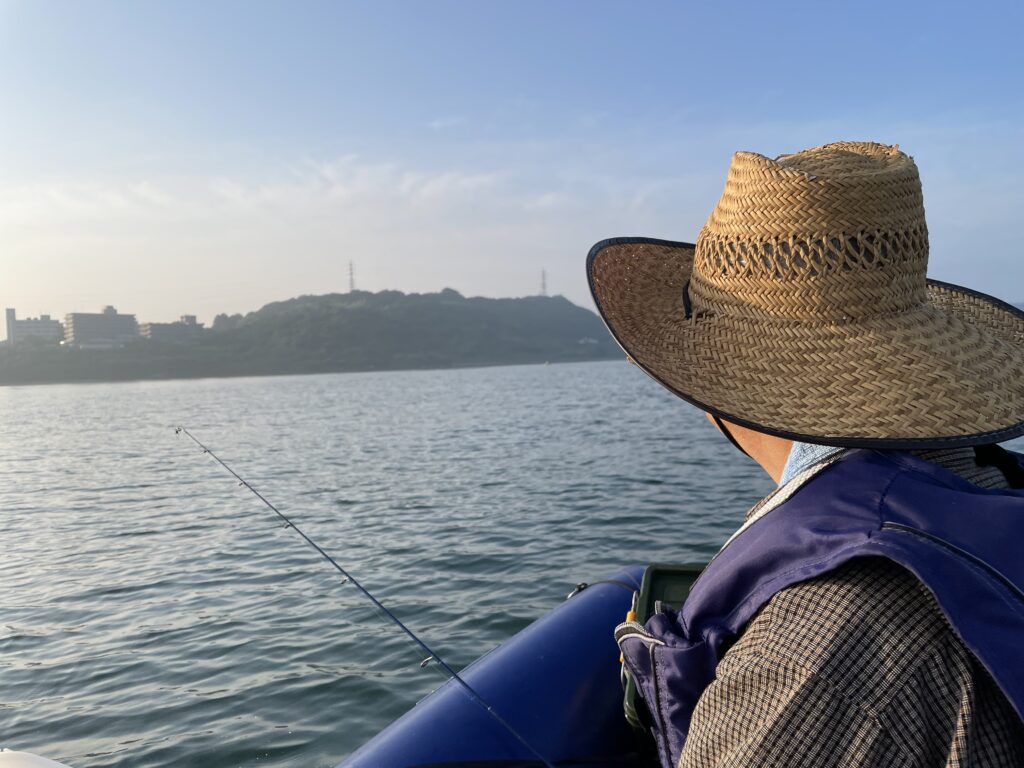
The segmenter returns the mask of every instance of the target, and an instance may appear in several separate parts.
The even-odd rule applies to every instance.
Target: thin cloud
[[[547,191],[527,198],[524,203],[524,209],[531,211],[545,212],[552,211],[556,211],[577,206],[579,199],[566,191],[557,190],[555,191]]]
[[[14,236],[19,228],[46,222],[55,227],[85,221],[123,222],[140,218],[188,219],[261,208],[299,209],[323,205],[359,208],[369,205],[400,205],[406,203],[429,203],[444,206],[489,190],[498,192],[504,179],[500,173],[458,170],[425,171],[390,163],[362,162],[352,156],[305,167],[300,174],[293,168],[286,178],[241,179],[228,176],[199,177],[121,182],[60,182],[0,187],[0,220],[7,230],[1,240]]]
[[[429,121],[427,124],[430,129],[437,132],[467,125],[468,121],[465,117],[457,116],[442,116]]]

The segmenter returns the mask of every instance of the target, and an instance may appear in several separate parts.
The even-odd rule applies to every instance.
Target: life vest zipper
[[[649,644],[648,648],[651,671],[651,684],[654,694],[654,704],[653,715],[656,719],[656,741],[660,741],[660,747],[663,754],[663,763],[667,765],[671,763],[670,751],[668,743],[668,730],[664,718],[659,686],[655,651],[659,645],[665,645],[661,642]]]

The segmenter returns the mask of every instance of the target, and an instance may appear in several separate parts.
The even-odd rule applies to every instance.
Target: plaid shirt
[[[1024,765],[1024,725],[995,683],[956,636],[929,592],[911,573],[882,557],[853,560],[833,572],[780,591],[752,620],[718,666],[715,679],[697,703],[679,768],[736,768],[752,766],[875,768],[1019,768]],[[983,488],[1007,488],[1006,480],[997,469],[976,466],[972,448],[917,453]]]

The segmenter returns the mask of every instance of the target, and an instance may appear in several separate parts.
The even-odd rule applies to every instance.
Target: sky
[[[1016,230],[1024,211],[1024,55],[1020,41],[1024,7],[1020,2],[678,2],[638,0],[367,0],[360,2],[0,0],[0,307],[15,307],[20,317],[97,310],[108,303],[145,321],[252,311],[273,300],[348,290],[350,261],[358,289],[428,292],[450,287],[467,295],[518,296],[538,293],[544,269],[549,292],[590,308],[583,262],[591,244],[608,236],[639,235],[692,241],[721,193],[732,152],[749,149],[770,156],[836,140],[898,142],[920,165],[932,248],[930,276],[1024,302],[1024,258]]]

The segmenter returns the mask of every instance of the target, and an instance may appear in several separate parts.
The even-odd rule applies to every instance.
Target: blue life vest
[[[715,677],[716,666],[750,619],[781,589],[826,573],[856,557],[883,556],[907,568],[928,588],[960,639],[988,671],[1019,715],[1024,711],[1024,491],[986,491],[938,466],[904,453],[857,450],[846,453],[809,479],[788,499],[740,531],[711,562],[694,585],[680,612],[664,607],[643,625],[633,621],[619,626],[616,635],[623,657],[652,716],[652,726],[663,768],[677,767],[697,700]],[[1006,454],[1022,468],[1024,455]]]

